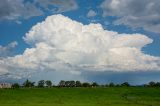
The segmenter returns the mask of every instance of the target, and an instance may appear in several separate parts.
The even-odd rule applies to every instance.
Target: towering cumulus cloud
[[[28,33],[24,37],[25,42],[31,45],[31,48],[26,49],[23,54],[12,57],[4,58],[0,60],[0,74],[9,73],[12,75],[23,76],[27,75],[35,71],[43,70],[65,71],[71,74],[81,74],[81,71],[85,71],[89,72],[94,71],[160,71],[160,57],[156,57],[145,54],[140,50],[148,44],[152,43],[152,39],[151,39],[144,35],[140,34],[121,34],[112,31],[104,30],[100,24],[94,24],[84,25],[81,23],[72,20],[62,15],[54,15],[46,18],[46,20],[32,27]]]

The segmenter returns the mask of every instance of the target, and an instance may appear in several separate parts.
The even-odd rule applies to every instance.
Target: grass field
[[[37,89],[39,88],[30,89],[24,88],[26,89],[0,89],[0,106],[160,106],[160,88],[153,88],[133,87],[114,87],[112,88],[51,88]]]

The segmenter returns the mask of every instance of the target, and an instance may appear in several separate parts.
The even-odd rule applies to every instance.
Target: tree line
[[[96,82],[88,83],[90,82],[83,82],[83,83],[79,81],[70,80],[70,81],[61,80],[58,84],[59,85],[55,85],[51,82],[53,81],[48,80],[44,81],[46,80],[42,80],[38,81],[37,85],[35,82],[29,81],[28,79],[21,85],[18,83],[16,83],[12,84],[12,88],[35,88],[33,87],[41,88],[45,88],[60,87],[70,87],[68,88],[75,87],[129,87],[134,85],[131,85],[127,82],[125,82],[121,84],[116,84],[112,82],[107,84],[99,84]],[[160,82],[154,82],[152,81],[147,84],[141,85],[144,87],[160,87]]]

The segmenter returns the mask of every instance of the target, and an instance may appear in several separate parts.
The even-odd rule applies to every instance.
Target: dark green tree
[[[131,85],[127,82],[125,82],[121,84],[121,86],[128,87]]]
[[[156,85],[156,83],[152,81],[150,82],[149,83],[150,88],[151,87],[155,87]]]
[[[20,85],[18,83],[14,83],[12,86],[12,88],[20,88]]]
[[[65,87],[70,87],[70,81],[65,81]]]
[[[105,87],[109,87],[109,85],[107,84],[105,84]]]
[[[85,82],[81,85],[84,87],[90,87],[90,83],[86,82]]]
[[[109,85],[109,87],[114,87],[115,85],[112,81]]]
[[[48,81],[45,81],[45,83],[47,87],[51,87],[52,86],[52,82],[50,80],[46,80]]]
[[[118,87],[122,86],[119,84],[114,85],[117,87]]]
[[[156,85],[156,87],[160,87],[160,82],[157,82]]]
[[[75,87],[76,85],[75,81],[70,81],[70,87]]]
[[[65,87],[65,81],[63,80],[61,80],[58,85],[60,87]]]
[[[32,82],[27,79],[23,84],[24,87],[34,87],[35,82]]]
[[[75,83],[76,87],[81,87],[82,85],[80,81],[77,81],[75,82],[76,84]]]
[[[40,80],[38,83],[38,87],[44,87],[45,83],[45,81],[44,80]]]
[[[93,87],[98,87],[99,85],[95,82],[94,82],[90,85]]]

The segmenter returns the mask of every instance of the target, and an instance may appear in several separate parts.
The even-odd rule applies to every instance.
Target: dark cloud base
[[[139,85],[147,83],[151,81],[160,81],[160,76],[159,78],[160,72],[152,71],[154,72],[143,72],[145,71],[140,72],[136,71],[138,72],[97,72],[87,73],[83,73],[87,80],[88,79],[90,81],[96,81],[103,84],[106,83],[108,83],[113,82],[119,84],[117,83],[129,82],[131,84],[135,85]]]

